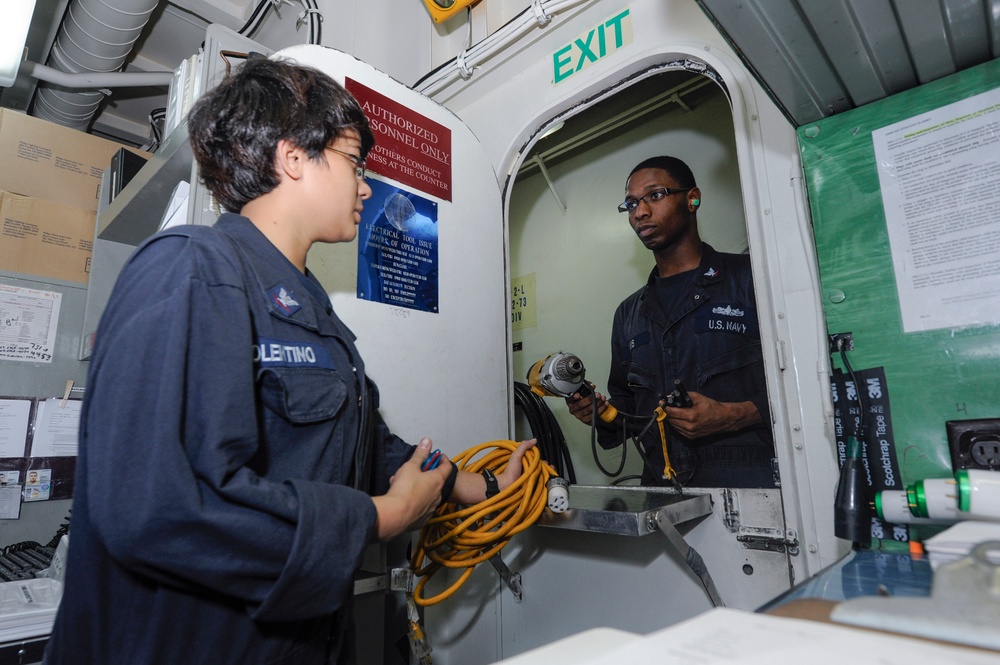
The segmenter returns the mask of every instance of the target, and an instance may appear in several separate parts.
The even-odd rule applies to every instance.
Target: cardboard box
[[[27,196],[59,202],[96,213],[102,174],[108,168],[115,153],[124,146],[118,143],[7,109],[0,109],[0,189]],[[149,154],[132,148],[127,149],[148,158]]]
[[[87,284],[89,276],[96,217],[94,212],[56,202],[0,191],[0,270]]]

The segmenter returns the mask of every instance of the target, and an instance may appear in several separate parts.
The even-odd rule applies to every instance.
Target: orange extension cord
[[[412,593],[415,604],[425,607],[436,604],[452,596],[470,576],[475,566],[487,560],[502,549],[512,537],[535,523],[547,505],[547,481],[557,475],[553,467],[541,458],[537,446],[527,450],[523,458],[521,476],[497,495],[472,506],[443,503],[421,530],[418,544],[410,560],[410,568],[420,579]],[[467,450],[451,461],[462,470],[478,474],[488,468],[498,475],[503,471],[518,443],[510,440],[498,440],[477,445]],[[422,597],[428,580],[441,568],[465,568],[459,579],[446,590],[430,598]]]

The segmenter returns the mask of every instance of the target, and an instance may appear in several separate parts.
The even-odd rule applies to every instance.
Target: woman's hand
[[[414,453],[408,461],[402,465],[390,481],[389,491],[384,495],[372,497],[378,514],[377,521],[377,533],[379,540],[389,540],[404,532],[414,530],[420,527],[430,518],[441,501],[441,492],[451,470],[451,464],[443,462],[434,470],[422,471],[421,466],[430,453],[432,444],[430,438],[424,438],[419,443]]]
[[[482,474],[463,471],[459,471],[454,489],[449,501],[465,505],[473,505],[486,500],[486,481]],[[497,476],[498,486],[501,491],[510,485],[521,476],[523,469],[523,457],[526,451],[536,445],[536,439],[529,439],[521,442],[511,454],[506,467],[502,473]]]
[[[523,469],[523,457],[526,451],[536,445],[536,439],[521,441],[517,448],[513,451],[503,472],[497,476],[498,485],[501,491],[510,485],[520,477]],[[484,490],[484,499],[485,497],[485,488]]]

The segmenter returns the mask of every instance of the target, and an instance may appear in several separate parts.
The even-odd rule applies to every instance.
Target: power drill
[[[593,393],[592,385],[585,381],[585,369],[583,363],[576,355],[559,351],[536,362],[527,372],[527,382],[532,392],[542,397],[548,396],[568,398],[577,393],[584,397]],[[617,410],[609,404],[600,417],[606,423],[612,422],[617,415]]]

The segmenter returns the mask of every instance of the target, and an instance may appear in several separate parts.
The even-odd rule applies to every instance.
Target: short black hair
[[[633,174],[640,170],[647,169],[659,169],[665,171],[678,183],[679,187],[686,189],[691,189],[697,186],[694,176],[691,170],[685,162],[678,158],[670,156],[656,156],[644,160],[634,167],[630,172],[625,185]]]
[[[249,202],[273,190],[279,183],[275,160],[278,141],[287,139],[314,159],[325,159],[324,151],[328,145],[349,130],[355,130],[361,139],[361,157],[365,158],[375,143],[368,121],[356,99],[331,77],[313,68],[298,65],[291,61],[256,56],[250,58],[217,86],[201,97],[189,113],[188,126],[192,151],[199,166],[201,180],[226,210],[237,213]]]

